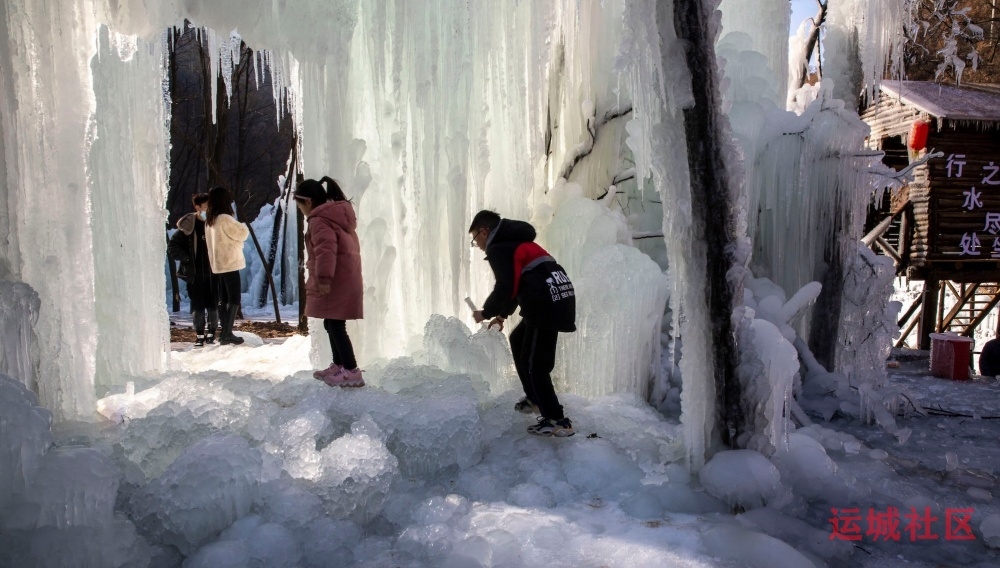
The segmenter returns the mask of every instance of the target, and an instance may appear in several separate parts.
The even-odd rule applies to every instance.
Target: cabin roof
[[[924,81],[883,81],[880,89],[887,95],[901,100],[904,104],[912,106],[937,118],[958,121],[1000,122],[1000,92],[993,86],[959,87]]]

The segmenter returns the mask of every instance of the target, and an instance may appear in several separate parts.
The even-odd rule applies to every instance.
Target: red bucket
[[[930,334],[931,342],[930,369],[933,376],[958,380],[966,380],[970,378],[971,355],[973,340],[953,333]]]

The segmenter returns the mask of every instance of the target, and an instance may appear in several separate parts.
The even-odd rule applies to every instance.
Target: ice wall
[[[661,349],[659,333],[667,299],[668,281],[656,263],[633,246],[624,215],[590,199],[572,198],[561,205],[542,238],[543,243],[573,278],[577,297],[585,300],[577,303],[577,333],[560,336],[560,352],[555,373],[558,390],[569,390],[588,396],[600,396],[616,392],[632,392],[648,398],[653,382],[659,378]],[[586,235],[586,241],[579,243],[580,234]]]
[[[95,399],[92,387],[98,330],[94,298],[92,232],[90,222],[91,197],[88,191],[86,156],[90,136],[89,121],[95,106],[90,61],[95,49],[97,22],[91,1],[71,0],[58,3],[4,3],[4,25],[0,53],[5,72],[0,77],[0,88],[4,93],[0,105],[6,164],[5,194],[12,232],[16,237],[0,244],[13,276],[37,290],[41,303],[36,331],[40,354],[38,390],[42,403],[59,415],[82,416],[93,412]]]
[[[84,447],[52,447],[51,412],[38,406],[36,397],[15,379],[0,374],[0,538],[0,565],[49,567],[70,566],[139,566],[148,564],[150,555],[145,541],[137,536],[133,523],[114,512],[121,472],[111,458],[97,449]]]
[[[266,256],[269,254],[275,221],[279,223],[277,248],[272,269],[272,274],[280,306],[297,303],[298,297],[297,217],[295,203],[289,198],[287,206],[281,196],[272,204],[262,207],[258,216],[252,223],[252,227],[257,235]],[[245,307],[256,309],[262,306],[266,309],[272,306],[271,290],[268,284],[263,262],[252,241],[248,239],[244,244],[244,256],[246,260],[246,269],[240,272],[246,294]],[[294,321],[297,317],[297,311],[286,308],[281,311],[282,321]]]
[[[824,78],[834,82],[834,96],[848,103],[849,108],[854,108],[859,96],[864,91],[877,97],[878,86],[888,68],[893,77],[903,78],[902,59],[902,46],[905,39],[902,33],[903,26],[909,16],[911,3],[894,0],[846,0],[829,4],[824,43]]]
[[[625,120],[604,123],[598,144],[593,144],[587,129],[631,104],[628,90],[619,85],[620,2],[495,4],[470,6],[441,0],[418,5],[361,3],[349,43],[334,32],[328,51],[298,56],[305,170],[310,177],[328,173],[341,180],[358,209],[366,285],[366,318],[355,326],[362,359],[403,354],[433,313],[470,317],[461,299],[468,295],[482,302],[493,282],[479,251],[468,248],[467,228],[474,212],[491,207],[507,217],[531,220],[541,232],[552,222],[554,210],[570,197],[561,178],[578,155],[594,147],[573,171],[577,195],[598,196],[617,171],[625,169],[620,134]],[[610,363],[618,372],[605,374],[564,366],[563,378],[566,389],[591,395],[622,390],[644,393],[650,370],[652,325],[639,324],[649,337],[634,343],[623,329],[567,336],[564,361],[589,361],[595,353],[611,351],[630,363]],[[561,262],[585,249],[590,234],[584,221],[556,255]],[[652,284],[650,300],[636,303],[652,314],[663,291]],[[609,289],[628,290],[631,276],[622,275]],[[580,308],[601,311],[596,294]],[[315,351],[322,365],[325,345]]]
[[[490,272],[474,262],[466,230],[474,212],[488,206],[508,217],[527,219],[545,189],[527,156],[543,154],[545,119],[543,77],[552,48],[546,44],[559,4],[469,5],[443,1],[416,4],[362,3],[350,44],[334,44],[327,52],[303,57],[301,67],[304,162],[307,175],[330,174],[344,182],[358,209],[368,301],[366,319],[358,325],[362,357],[400,355],[412,337],[420,334],[431,313],[468,316],[463,297],[485,298]]]
[[[91,140],[88,158],[88,183],[91,199],[90,217],[93,234],[93,271],[97,326],[96,371],[94,381],[98,388],[124,383],[127,378],[160,371],[169,327],[162,298],[162,260],[165,254],[164,230],[167,153],[163,131],[165,108],[161,83],[163,75],[161,43],[142,43],[134,37],[120,35],[101,25],[98,34],[98,51],[91,63],[96,104],[90,123]]]
[[[768,77],[766,82],[756,83],[752,86],[762,88],[762,96],[769,96],[777,104],[783,106],[786,98],[787,85],[783,82],[789,70],[789,45],[787,32],[790,24],[791,10],[789,2],[782,0],[722,0],[719,6],[722,16],[722,31],[720,41],[724,40],[728,35],[735,32],[747,34],[750,39],[750,45],[746,46],[746,51],[751,51],[766,58],[767,66],[774,75],[774,78]],[[731,61],[732,68],[726,70],[732,73],[743,69],[752,72],[760,66],[749,61],[746,67],[743,61]]]
[[[365,1],[278,3],[80,0],[44,7],[13,4],[1,56],[16,70],[1,85],[13,95],[1,103],[8,182],[3,201],[17,236],[0,247],[11,274],[38,289],[43,313],[38,325],[42,363],[41,400],[62,416],[86,416],[93,409],[93,386],[122,382],[128,374],[157,370],[153,352],[164,315],[158,287],[146,284],[161,277],[163,164],[164,116],[149,106],[158,98],[161,29],[188,17],[224,38],[233,27],[250,44],[270,52],[278,85],[289,84],[301,137],[301,167],[306,177],[337,177],[358,209],[366,285],[366,318],[352,329],[362,362],[404,354],[417,341],[432,313],[470,317],[462,297],[484,298],[493,282],[486,264],[468,245],[468,221],[480,208],[494,208],[504,216],[531,220],[543,232],[567,198],[565,175],[586,199],[602,194],[616,173],[628,170],[632,151],[644,183],[673,205],[663,223],[671,246],[672,283],[691,343],[685,355],[689,422],[698,430],[709,414],[713,392],[697,383],[712,375],[709,360],[711,337],[704,309],[704,280],[693,260],[705,254],[692,240],[683,135],[677,112],[691,101],[682,46],[675,38],[672,3],[604,1],[479,3],[439,0],[418,3]],[[563,377],[567,387],[582,392],[645,391],[664,294],[660,272],[633,251],[618,249],[578,277],[595,285],[594,304],[581,306],[581,314],[599,314],[610,290],[621,296],[638,283],[649,288],[616,315],[634,314],[640,322],[577,335],[565,354],[567,361],[610,347],[616,355],[611,377]],[[584,231],[567,240],[560,256],[571,256],[592,237]],[[606,266],[618,267],[600,291],[596,275]]]

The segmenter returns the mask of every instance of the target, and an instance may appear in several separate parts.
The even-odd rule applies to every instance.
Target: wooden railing
[[[972,337],[976,329],[996,306],[1000,304],[1000,283],[981,283],[961,284],[943,280],[940,298],[941,305],[937,311],[938,317],[933,331],[939,333],[950,331],[966,337]],[[895,345],[897,347],[912,347],[906,341],[915,336],[914,332],[919,324],[923,295],[919,295],[907,308],[897,322],[902,332]],[[954,305],[944,314],[943,306],[948,295],[954,298]]]
[[[867,234],[861,239],[864,244],[876,252],[880,252],[893,259],[898,275],[906,267],[906,247],[907,231],[905,210],[906,205],[900,207],[894,212],[886,217]],[[893,246],[886,238],[897,218],[899,218],[900,222],[897,245]]]

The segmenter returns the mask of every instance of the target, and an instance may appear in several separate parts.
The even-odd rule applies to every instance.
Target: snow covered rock
[[[983,519],[979,526],[984,542],[989,548],[1000,549],[1000,514],[992,514]]]
[[[700,481],[709,494],[723,501],[731,507],[740,507],[748,509],[769,505],[778,505],[787,501],[787,490],[782,485],[778,469],[761,454],[750,450],[732,450],[716,453],[700,472]]]

